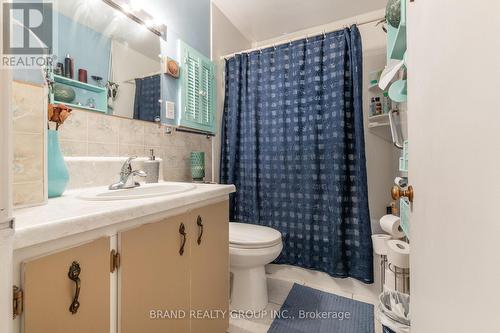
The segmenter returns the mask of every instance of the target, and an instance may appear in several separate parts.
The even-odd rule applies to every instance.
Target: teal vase
[[[58,134],[58,132],[53,130],[48,130],[48,147],[47,151],[48,155],[48,197],[52,198],[61,196],[64,192],[69,181],[69,175],[67,167],[65,163],[64,158],[61,152]]]
[[[196,181],[201,181],[204,179],[205,175],[205,153],[203,152],[191,152],[191,167],[192,179]]]

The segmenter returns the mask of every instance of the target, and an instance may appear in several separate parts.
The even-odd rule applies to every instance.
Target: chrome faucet
[[[132,160],[136,159],[138,156],[134,156],[127,159],[122,166],[120,174],[120,178],[119,182],[110,185],[108,190],[114,190],[134,188],[140,186],[140,184],[134,181],[134,176],[145,177],[147,176],[147,173],[141,170],[137,170],[133,171],[131,164]]]

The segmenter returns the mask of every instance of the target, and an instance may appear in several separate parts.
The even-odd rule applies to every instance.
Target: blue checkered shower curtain
[[[134,112],[134,119],[154,122],[160,116],[161,108],[161,104],[158,102],[161,98],[161,78],[159,74],[151,76],[135,79],[135,89]]]
[[[262,50],[234,56],[226,62],[225,100],[222,128],[221,183],[236,184],[237,192],[231,196],[231,220],[268,226],[280,230],[284,237],[284,250],[275,263],[290,264],[326,272],[335,277],[352,277],[367,283],[373,283],[373,267],[371,233],[367,192],[362,104],[362,48],[361,39],[357,26],[347,29]]]

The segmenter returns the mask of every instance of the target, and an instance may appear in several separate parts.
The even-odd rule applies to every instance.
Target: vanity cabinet
[[[110,245],[109,238],[102,238],[95,241],[63,251],[28,261],[23,264],[24,278],[24,333],[64,333],[69,332],[86,333],[91,332],[102,333],[109,332],[110,322],[110,265],[109,261]],[[77,291],[77,284],[69,278],[68,274],[72,266],[76,269],[79,265],[80,273],[75,271],[74,279],[78,278],[80,287],[78,296],[79,308],[73,307],[75,313],[69,312]]]
[[[142,331],[153,333],[175,332],[180,333],[225,333],[228,327],[229,280],[228,227],[228,201],[193,210],[189,213],[171,218],[121,233],[119,243],[121,257],[120,274],[120,314],[119,325],[121,333],[130,333]]]
[[[217,333],[226,332],[229,325],[228,311],[229,295],[229,217],[229,210],[227,202],[195,210],[190,215],[189,232],[190,250],[190,279],[191,283],[190,294],[191,309],[201,311],[191,322],[191,333]],[[221,310],[226,311],[225,313],[217,312]]]
[[[120,333],[151,332],[172,332],[185,333],[189,332],[189,321],[187,317],[183,318],[180,314],[189,310],[189,246],[185,246],[183,256],[179,252],[183,240],[179,232],[180,226],[187,221],[187,216],[181,215],[125,232],[120,235],[119,245],[121,257],[119,302],[121,308],[119,321]],[[179,315],[177,319],[168,318],[164,315],[174,316]],[[155,314],[151,316],[151,310]]]
[[[24,294],[23,333],[57,333],[61,332],[102,333],[116,332],[125,333],[147,332],[152,333],[225,333],[229,325],[229,253],[228,236],[229,230],[228,201],[226,200],[147,224],[113,233],[111,238],[103,238],[66,250],[23,262],[22,285]],[[73,315],[70,310],[77,288],[76,278],[68,273],[74,262],[79,265],[79,308]],[[119,252],[119,260],[113,255]]]

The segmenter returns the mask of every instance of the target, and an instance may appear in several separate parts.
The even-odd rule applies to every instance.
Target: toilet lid
[[[269,247],[280,244],[282,240],[280,232],[271,228],[263,226],[244,223],[229,223],[229,241],[230,245],[242,248],[262,248]]]

